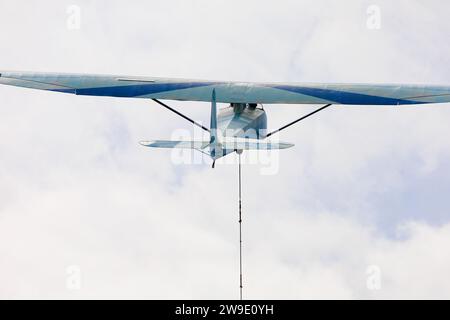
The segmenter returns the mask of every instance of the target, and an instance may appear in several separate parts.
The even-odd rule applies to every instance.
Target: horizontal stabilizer
[[[285,149],[290,148],[294,146],[294,144],[280,142],[276,143],[268,142],[263,142],[247,140],[237,140],[235,141],[230,141],[222,142],[222,148],[226,150],[270,150]]]
[[[274,143],[270,142],[261,142],[253,140],[236,140],[234,141],[226,141],[219,144],[219,147],[223,150],[270,150],[285,149],[290,148],[294,146],[294,144],[281,142]],[[158,148],[169,148],[186,149],[190,149],[203,150],[210,146],[210,141],[201,141],[161,140],[154,140],[152,141],[144,141],[140,142],[140,144],[147,147]]]
[[[210,143],[209,141],[182,141],[158,140],[154,140],[152,141],[144,141],[140,142],[140,144],[147,147],[158,148],[170,148],[187,149],[191,149],[202,150],[207,147]]]

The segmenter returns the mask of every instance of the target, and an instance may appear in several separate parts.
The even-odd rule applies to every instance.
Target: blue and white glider
[[[274,133],[267,133],[267,118],[263,109],[259,108],[257,104],[325,104],[322,108],[285,126],[281,130],[331,105],[408,105],[450,102],[450,86],[440,86],[377,84],[325,84],[303,83],[268,83],[213,81],[148,77],[46,73],[14,72],[0,72],[0,84],[79,95],[152,99],[192,122],[198,124],[158,100],[202,101],[211,103],[211,124],[210,129],[200,126],[211,133],[209,141],[151,141],[142,143],[149,147],[172,148],[193,148],[208,153],[214,160],[234,151],[261,149],[281,149],[291,147],[293,144],[281,143],[261,142],[257,139],[265,139]],[[227,103],[231,106],[217,111],[216,103]],[[224,141],[231,136],[234,140]]]

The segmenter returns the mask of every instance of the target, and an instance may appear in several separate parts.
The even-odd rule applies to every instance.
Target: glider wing
[[[226,103],[300,104],[368,105],[403,105],[450,102],[450,86],[403,85],[391,84],[331,84],[309,83],[268,83],[236,82],[146,77],[71,74],[20,72],[7,72],[0,72],[0,84],[81,95],[132,98],[147,98],[186,101],[199,101],[210,102],[212,89],[216,90],[217,102]]]

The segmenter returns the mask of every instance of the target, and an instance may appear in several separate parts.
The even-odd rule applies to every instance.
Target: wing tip
[[[146,147],[150,147],[156,142],[154,141],[140,141],[139,144]]]
[[[291,143],[281,143],[280,146],[282,146],[282,149],[287,149],[291,148],[295,146],[295,144]]]

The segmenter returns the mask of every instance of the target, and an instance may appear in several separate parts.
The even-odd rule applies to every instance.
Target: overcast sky
[[[215,298],[238,299],[237,165],[218,164],[213,171],[208,164],[176,164],[170,151],[145,149],[138,141],[171,137],[177,129],[193,130],[188,123],[148,100],[76,96],[0,86],[0,298]],[[276,174],[262,175],[263,165],[244,165],[244,297],[281,299],[330,298],[348,299],[415,298],[450,298],[450,198],[450,104],[398,107],[334,107],[282,133],[279,139],[295,143],[296,147],[279,153]],[[443,0],[421,1],[198,1],[58,1],[0,0],[0,70],[18,70],[117,74],[250,81],[349,82],[450,84],[449,2]],[[266,106],[270,128],[276,128],[313,109],[307,106],[271,106]],[[199,121],[209,121],[208,103],[171,103]]]

